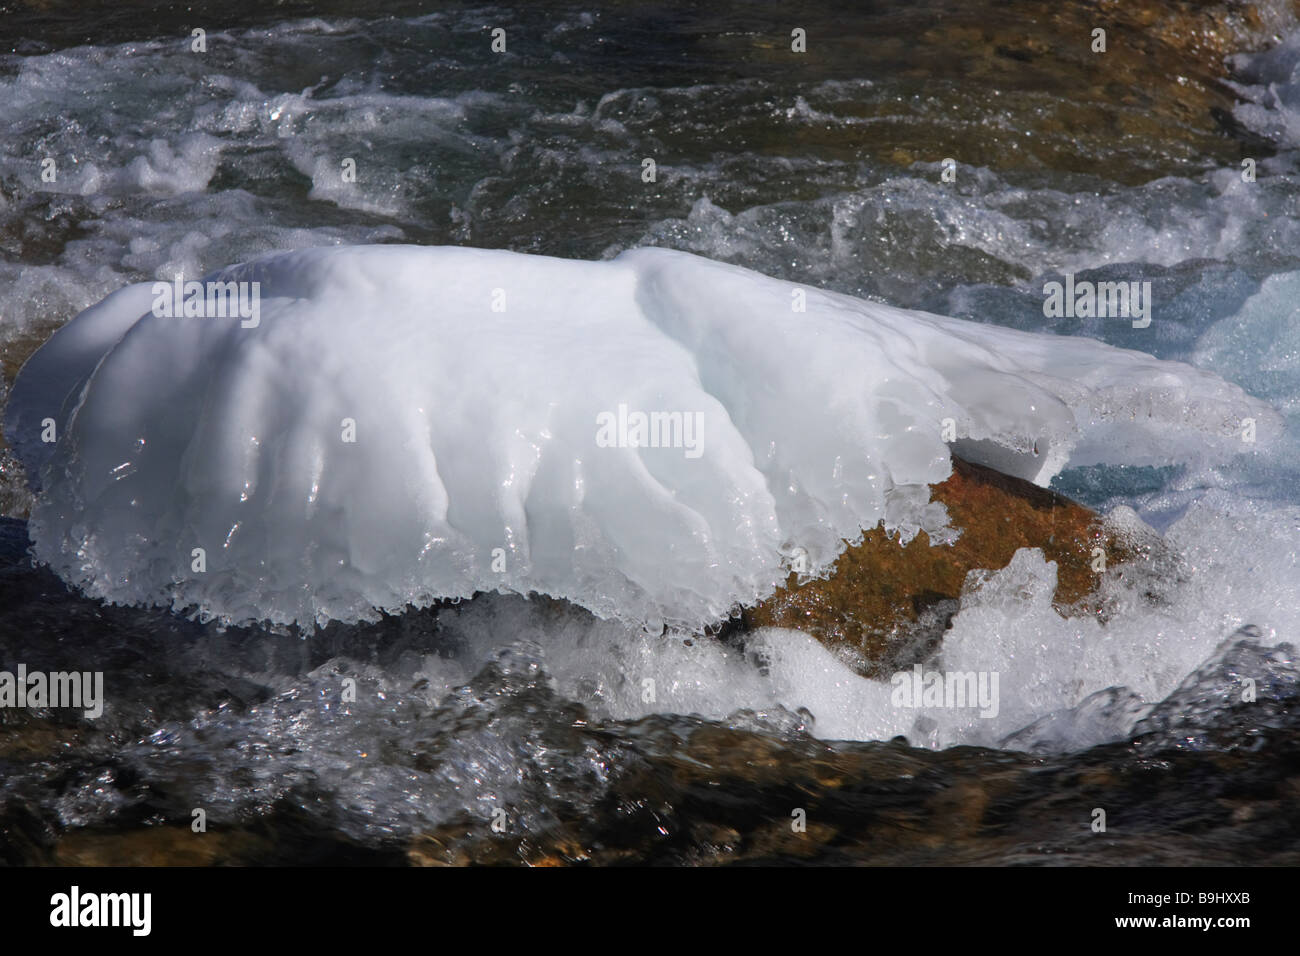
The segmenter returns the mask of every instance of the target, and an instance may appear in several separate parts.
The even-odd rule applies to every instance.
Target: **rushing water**
[[[1035,73],[961,71],[949,61],[940,3],[874,11],[849,28],[831,10],[809,8],[806,60],[787,54],[790,25],[778,12],[554,5],[426,10],[395,3],[363,17],[325,4],[281,14],[234,6],[208,27],[206,53],[191,50],[189,19],[50,14],[11,24],[14,52],[0,58],[0,387],[52,329],[126,282],[196,275],[273,250],[345,243],[454,244],[598,259],[641,245],[667,245],[812,285],[1013,328],[1090,337],[1208,368],[1278,407],[1291,425],[1285,436],[1223,467],[1070,468],[1055,486],[1098,509],[1130,508],[1167,535],[1180,562],[1153,579],[1109,584],[1110,620],[1064,619],[1051,607],[1052,568],[1029,552],[966,594],[935,667],[1000,674],[999,713],[899,710],[888,685],[859,677],[813,640],[789,631],[722,640],[686,633],[646,634],[555,602],[498,596],[312,633],[194,623],[168,612],[108,607],[72,594],[26,558],[26,494],[12,461],[1,463],[0,665],[105,672],[105,714],[91,722],[57,710],[0,710],[0,858],[16,861],[146,858],[288,862],[309,859],[716,861],[1016,862],[1055,859],[1172,862],[1296,861],[1300,502],[1300,215],[1297,33],[1269,53],[1233,59],[1237,107],[1218,132],[1118,125],[1055,127],[1043,112],[1077,113],[1088,94]],[[1063,275],[1152,282],[1153,323],[1044,317],[1043,283]],[[187,840],[195,807],[221,837],[196,850]],[[1112,807],[1113,832],[1099,836],[1088,827],[1094,807]],[[794,809],[809,811],[809,833],[790,834]],[[506,29],[506,53],[490,50],[492,27]],[[1257,180],[1243,181],[1240,157],[1257,160]],[[960,160],[956,182],[941,178],[946,156]]]

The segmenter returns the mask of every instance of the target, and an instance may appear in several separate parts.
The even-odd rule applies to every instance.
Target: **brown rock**
[[[800,582],[794,573],[773,596],[742,613],[745,628],[772,626],[802,630],[842,653],[866,676],[881,676],[929,657],[941,640],[971,571],[1003,569],[1019,548],[1040,548],[1058,567],[1058,581],[1054,604],[1063,614],[1105,613],[1104,603],[1096,593],[1100,575],[1093,570],[1095,547],[1104,549],[1107,572],[1121,574],[1124,562],[1148,557],[1156,542],[1137,542],[1084,506],[1023,480],[954,457],[952,477],[932,488],[932,498],[946,505],[951,525],[962,532],[953,544],[932,545],[924,531],[905,546],[879,528],[866,532],[860,544],[848,546],[826,577]]]
[[[85,867],[120,866],[194,866],[237,865],[262,849],[261,842],[244,832],[236,831],[230,834],[194,834],[188,826],[156,826],[113,832],[73,831],[62,838],[55,849],[53,864],[59,866]]]
[[[913,159],[934,163],[951,156],[964,166],[1006,170],[1047,169],[1099,175],[1133,186],[1165,175],[1196,174],[1206,161],[1235,166],[1246,147],[1256,156],[1269,150],[1232,120],[1235,96],[1226,83],[1228,54],[1271,46],[1297,7],[1248,0],[1035,0],[886,4],[880,10],[847,15],[833,4],[801,8],[797,21],[806,31],[817,58],[790,53],[789,43],[763,43],[743,31],[701,28],[699,44],[711,56],[725,56],[774,70],[797,69],[812,74],[890,77],[901,89],[897,97],[836,106],[832,112],[857,122],[808,123],[774,133],[849,159],[865,154],[905,165]],[[1106,52],[1093,52],[1093,29],[1106,30]]]

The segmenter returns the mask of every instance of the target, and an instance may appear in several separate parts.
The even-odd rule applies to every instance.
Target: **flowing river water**
[[[1278,408],[1289,429],[1266,450],[1217,467],[1067,468],[1053,487],[1105,513],[1122,505],[1165,534],[1181,561],[1177,573],[1114,591],[1111,620],[1064,619],[1051,607],[1052,568],[1029,552],[966,593],[944,643],[944,666],[1001,674],[1000,714],[896,712],[888,684],[860,677],[812,640],[791,631],[724,638],[634,630],[559,602],[499,595],[314,631],[205,624],[167,611],[108,606],[75,594],[28,558],[28,490],[13,458],[0,459],[0,668],[103,673],[103,714],[37,707],[0,709],[0,861],[15,863],[521,863],[1295,863],[1300,860],[1300,667],[1300,442],[1300,29],[1290,6],[1134,8],[1097,24],[1089,4],[883,3],[849,16],[828,3],[753,10],[742,4],[373,4],[291,2],[225,4],[208,19],[162,3],[9,5],[0,37],[0,403],[28,355],[74,314],[128,282],[202,274],[274,250],[339,244],[448,243],[599,260],[645,244],[681,249],[814,286],[1021,330],[1090,337],[1210,369]],[[1043,285],[1063,277],[1151,283],[1152,323],[1045,315]],[[1091,51],[1093,27],[1108,27],[1108,52]],[[806,30],[806,53],[791,51],[793,29]],[[201,808],[209,831],[197,839],[190,824]]]

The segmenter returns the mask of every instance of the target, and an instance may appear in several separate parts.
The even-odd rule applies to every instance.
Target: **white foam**
[[[479,591],[542,592],[626,621],[698,627],[766,594],[783,578],[782,555],[803,547],[818,571],[865,527],[939,531],[943,510],[926,506],[929,486],[950,474],[944,427],[953,425],[963,453],[1044,483],[1078,450],[1083,461],[1159,462],[1233,453],[1242,417],[1254,417],[1264,446],[1281,423],[1270,407],[1206,372],[1084,339],[1040,336],[900,310],[773,280],[743,269],[661,249],[633,250],[610,262],[580,262],[473,249],[375,246],[301,250],[222,270],[221,281],[260,282],[260,321],[153,316],[150,283],[122,289],[63,328],[28,363],[15,386],[5,421],[10,442],[43,489],[30,523],[37,555],[67,580],[106,600],[190,607],[227,620],[345,621]],[[701,447],[602,447],[598,420],[620,409],[702,416]],[[58,443],[40,441],[41,421],[57,421]],[[194,571],[195,548],[206,551],[206,570]]]
[[[581,702],[602,718],[633,719],[656,713],[690,713],[721,721],[741,711],[808,711],[811,731],[823,739],[889,739],[900,734],[919,747],[1025,745],[1063,752],[1125,737],[1152,706],[1167,698],[1189,674],[1221,652],[1223,641],[1244,625],[1254,625],[1262,647],[1293,641],[1300,628],[1299,558],[1295,546],[1300,507],[1261,507],[1231,493],[1211,492],[1192,505],[1167,533],[1173,561],[1143,574],[1106,575],[1101,588],[1110,611],[1105,622],[1089,616],[1063,616],[1052,604],[1057,568],[1036,549],[1021,549],[1005,569],[971,577],[938,655],[924,664],[925,674],[997,674],[996,707],[929,705],[897,698],[895,674],[878,680],[860,676],[812,637],[795,630],[767,629],[748,635],[743,652],[714,640],[684,640],[681,634],[651,636],[574,613],[501,598],[473,601],[439,618],[444,635],[460,649],[455,658],[429,657],[411,677],[425,679],[434,702],[496,655],[506,634],[544,649],[544,668],[563,698]],[[1040,720],[1051,724],[1035,733],[1016,733]],[[1113,517],[1132,523],[1131,511]]]
[[[1294,28],[1280,43],[1264,51],[1233,55],[1228,61],[1241,81],[1230,84],[1244,100],[1234,108],[1234,115],[1248,128],[1289,148],[1300,146],[1300,32],[1294,32]]]

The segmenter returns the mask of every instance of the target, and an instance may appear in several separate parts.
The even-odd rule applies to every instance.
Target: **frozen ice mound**
[[[164,282],[120,289],[64,326],[26,363],[5,415],[6,434],[39,492],[29,525],[37,557],[73,585],[108,601],[170,606],[233,622],[351,621],[482,591],[548,594],[630,623],[698,628],[770,593],[788,572],[782,563],[800,548],[816,573],[862,531],[880,524],[905,536],[942,527],[942,509],[928,508],[928,486],[950,475],[949,451],[1044,484],[1067,463],[1159,464],[1238,453],[1247,418],[1263,444],[1282,427],[1272,408],[1208,372],[1086,339],[1038,335],[899,309],[797,285],[685,253],[646,247],[597,263],[465,248],[380,245],[310,249],[268,256],[209,275],[208,281],[259,284],[256,317],[169,317],[154,308]]]

